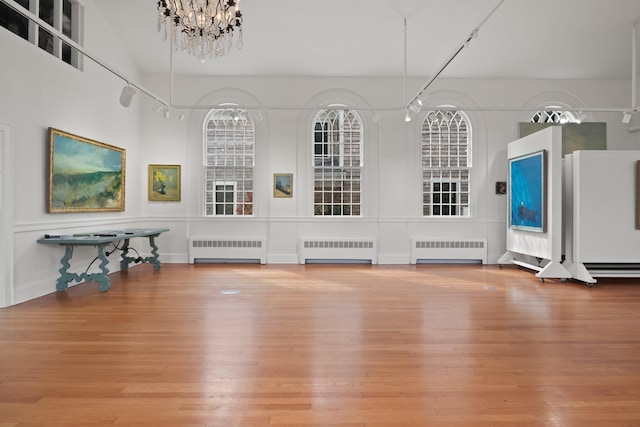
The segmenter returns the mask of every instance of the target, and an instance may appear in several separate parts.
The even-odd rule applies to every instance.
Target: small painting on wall
[[[172,165],[150,164],[148,167],[148,200],[153,201],[181,201],[181,165]]]
[[[293,189],[292,184],[293,186],[293,174],[276,173],[274,176],[274,185],[273,196],[280,198],[292,198]]]
[[[545,220],[545,172],[545,149],[526,155],[509,159],[509,179],[507,184],[509,191],[509,228],[539,232],[544,232]]]
[[[49,128],[48,213],[67,213],[124,211],[125,203],[125,150],[120,148],[58,130],[53,128]]]

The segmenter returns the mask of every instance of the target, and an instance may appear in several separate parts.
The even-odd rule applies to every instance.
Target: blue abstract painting
[[[510,191],[509,228],[540,232],[544,232],[545,216],[545,151],[544,150],[509,160],[509,185]]]

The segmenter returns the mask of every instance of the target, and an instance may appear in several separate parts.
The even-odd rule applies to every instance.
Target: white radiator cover
[[[192,264],[198,260],[224,261],[241,260],[257,260],[262,264],[266,264],[266,239],[262,238],[226,238],[204,237],[191,237],[189,241],[188,253],[189,263]]]
[[[327,260],[346,261],[350,260],[357,261],[369,261],[373,264],[377,264],[377,244],[375,239],[370,239],[366,238],[360,239],[345,239],[339,238],[335,239],[321,238],[302,238],[300,244],[299,264],[304,264],[308,260]]]
[[[458,260],[480,260],[483,264],[487,264],[488,252],[486,239],[432,239],[412,238],[410,241],[410,259],[411,264],[415,264],[420,260],[441,261]]]

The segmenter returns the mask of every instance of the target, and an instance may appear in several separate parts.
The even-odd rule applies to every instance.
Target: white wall
[[[224,101],[264,107],[262,121],[256,121],[257,150],[255,216],[250,218],[202,218],[201,130],[207,110],[192,110],[184,122],[151,113],[151,101],[139,94],[127,110],[117,103],[124,82],[88,59],[80,72],[5,30],[0,30],[3,57],[12,59],[0,62],[0,124],[4,126],[3,153],[10,153],[11,174],[2,177],[14,191],[10,225],[5,225],[1,236],[11,235],[13,258],[11,283],[0,283],[0,294],[9,295],[7,306],[53,291],[63,249],[35,243],[46,232],[148,225],[172,229],[158,239],[163,262],[187,262],[187,237],[195,235],[268,237],[268,262],[297,262],[299,237],[372,237],[378,240],[380,263],[409,263],[409,237],[488,238],[490,263],[505,252],[506,196],[494,195],[495,181],[506,181],[506,146],[517,137],[517,123],[528,118],[524,112],[496,110],[507,106],[534,108],[542,103],[560,101],[572,106],[624,106],[629,102],[631,81],[453,80],[438,80],[432,85],[425,107],[447,104],[497,108],[493,111],[467,111],[473,128],[473,202],[471,218],[437,219],[420,217],[421,200],[419,130],[424,113],[406,125],[401,111],[381,111],[381,120],[373,122],[371,108],[402,106],[402,79],[378,78],[232,77],[175,77],[175,103],[213,105]],[[126,211],[121,213],[91,214],[46,214],[47,152],[47,130],[49,126],[127,149]],[[314,106],[342,102],[359,111],[365,125],[364,214],[362,218],[314,218],[311,213],[309,138]],[[137,77],[136,68],[93,5],[87,0],[85,4],[85,48],[122,72]],[[181,164],[183,177],[181,202],[151,202],[147,200],[147,166],[152,163]],[[588,120],[606,122],[609,150],[634,150],[640,147],[640,133],[628,134],[619,114],[591,113]],[[294,197],[290,199],[271,198],[274,172],[294,173]],[[169,78],[165,75],[142,76],[140,81],[159,96],[169,99]],[[82,271],[96,254],[88,249],[75,253],[73,268]],[[409,79],[407,93],[414,93],[425,81],[421,79]]]
[[[371,109],[401,105],[402,83],[399,79],[315,78],[293,77],[216,78],[175,76],[175,103],[209,106],[229,102],[264,108],[264,120],[256,121],[257,149],[255,216],[251,218],[202,218],[201,213],[202,173],[201,132],[207,109],[192,111],[183,123],[151,113],[151,102],[143,109],[144,127],[143,150],[150,163],[180,163],[186,166],[183,176],[183,200],[179,203],[146,202],[142,209],[144,215],[164,220],[163,225],[179,232],[177,244],[171,251],[172,262],[186,262],[187,238],[191,236],[211,236],[268,237],[268,262],[296,262],[300,237],[370,237],[378,239],[379,263],[408,263],[410,237],[487,238],[489,243],[489,262],[494,262],[505,252],[506,214],[506,196],[494,194],[495,181],[507,181],[507,144],[518,138],[518,122],[528,120],[531,114],[517,110],[530,107],[532,112],[545,103],[573,106],[577,110],[584,106],[619,106],[628,103],[630,82],[618,81],[458,80],[440,80],[434,84],[424,108],[446,104],[473,107],[467,111],[473,130],[472,216],[468,218],[422,218],[421,213],[421,198],[419,134],[424,112],[407,125],[401,111],[381,111],[381,120],[373,122]],[[364,150],[363,218],[314,218],[311,212],[311,190],[310,131],[316,107],[340,102],[358,110],[364,122],[365,136]],[[640,148],[639,134],[628,133],[619,113],[588,113],[588,121],[607,122],[608,147],[614,151]],[[271,198],[272,177],[275,172],[294,173],[294,199]],[[157,93],[169,95],[168,77],[145,76],[145,84]],[[409,80],[410,93],[421,86],[422,80]],[[495,111],[480,111],[483,107],[495,107]],[[506,107],[513,107],[516,111],[498,111]]]
[[[11,168],[2,178],[12,186],[14,195],[3,209],[3,216],[11,216],[12,223],[2,228],[3,244],[14,241],[10,249],[14,260],[2,277],[13,277],[0,283],[0,293],[7,295],[5,305],[15,304],[53,291],[63,253],[61,248],[39,245],[35,241],[45,233],[58,231],[69,233],[82,228],[111,228],[115,224],[126,224],[139,218],[143,188],[139,176],[141,128],[140,119],[140,100],[136,98],[131,108],[125,109],[119,103],[120,92],[124,84],[120,79],[88,59],[84,59],[84,72],[76,69],[4,29],[0,29],[0,44],[4,60],[0,64],[0,80],[2,87],[0,99],[0,125],[4,127],[3,153],[11,153]],[[126,212],[101,214],[47,214],[46,207],[48,168],[48,127],[52,127],[126,149],[128,172],[126,186]],[[126,49],[116,42],[111,31],[90,2],[84,2],[86,15],[85,45],[90,53],[100,52],[109,64],[130,75],[136,76],[136,68],[128,58],[121,55]],[[74,256],[77,268],[83,270],[95,256],[95,251],[78,250]]]

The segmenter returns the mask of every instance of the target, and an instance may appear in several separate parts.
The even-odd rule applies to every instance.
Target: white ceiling
[[[497,0],[241,0],[244,22],[244,47],[204,63],[183,52],[174,53],[174,70],[175,74],[270,76],[316,76],[401,77],[404,71],[404,17],[407,23],[406,62],[408,76],[429,79],[495,8],[494,13],[482,25],[477,37],[446,68],[441,77],[457,78],[630,79],[632,74],[632,32],[635,22],[640,20],[640,0],[505,0],[502,4]],[[153,0],[96,0],[97,6],[122,39],[143,73],[168,73],[170,69],[169,45],[157,30],[157,2]]]

